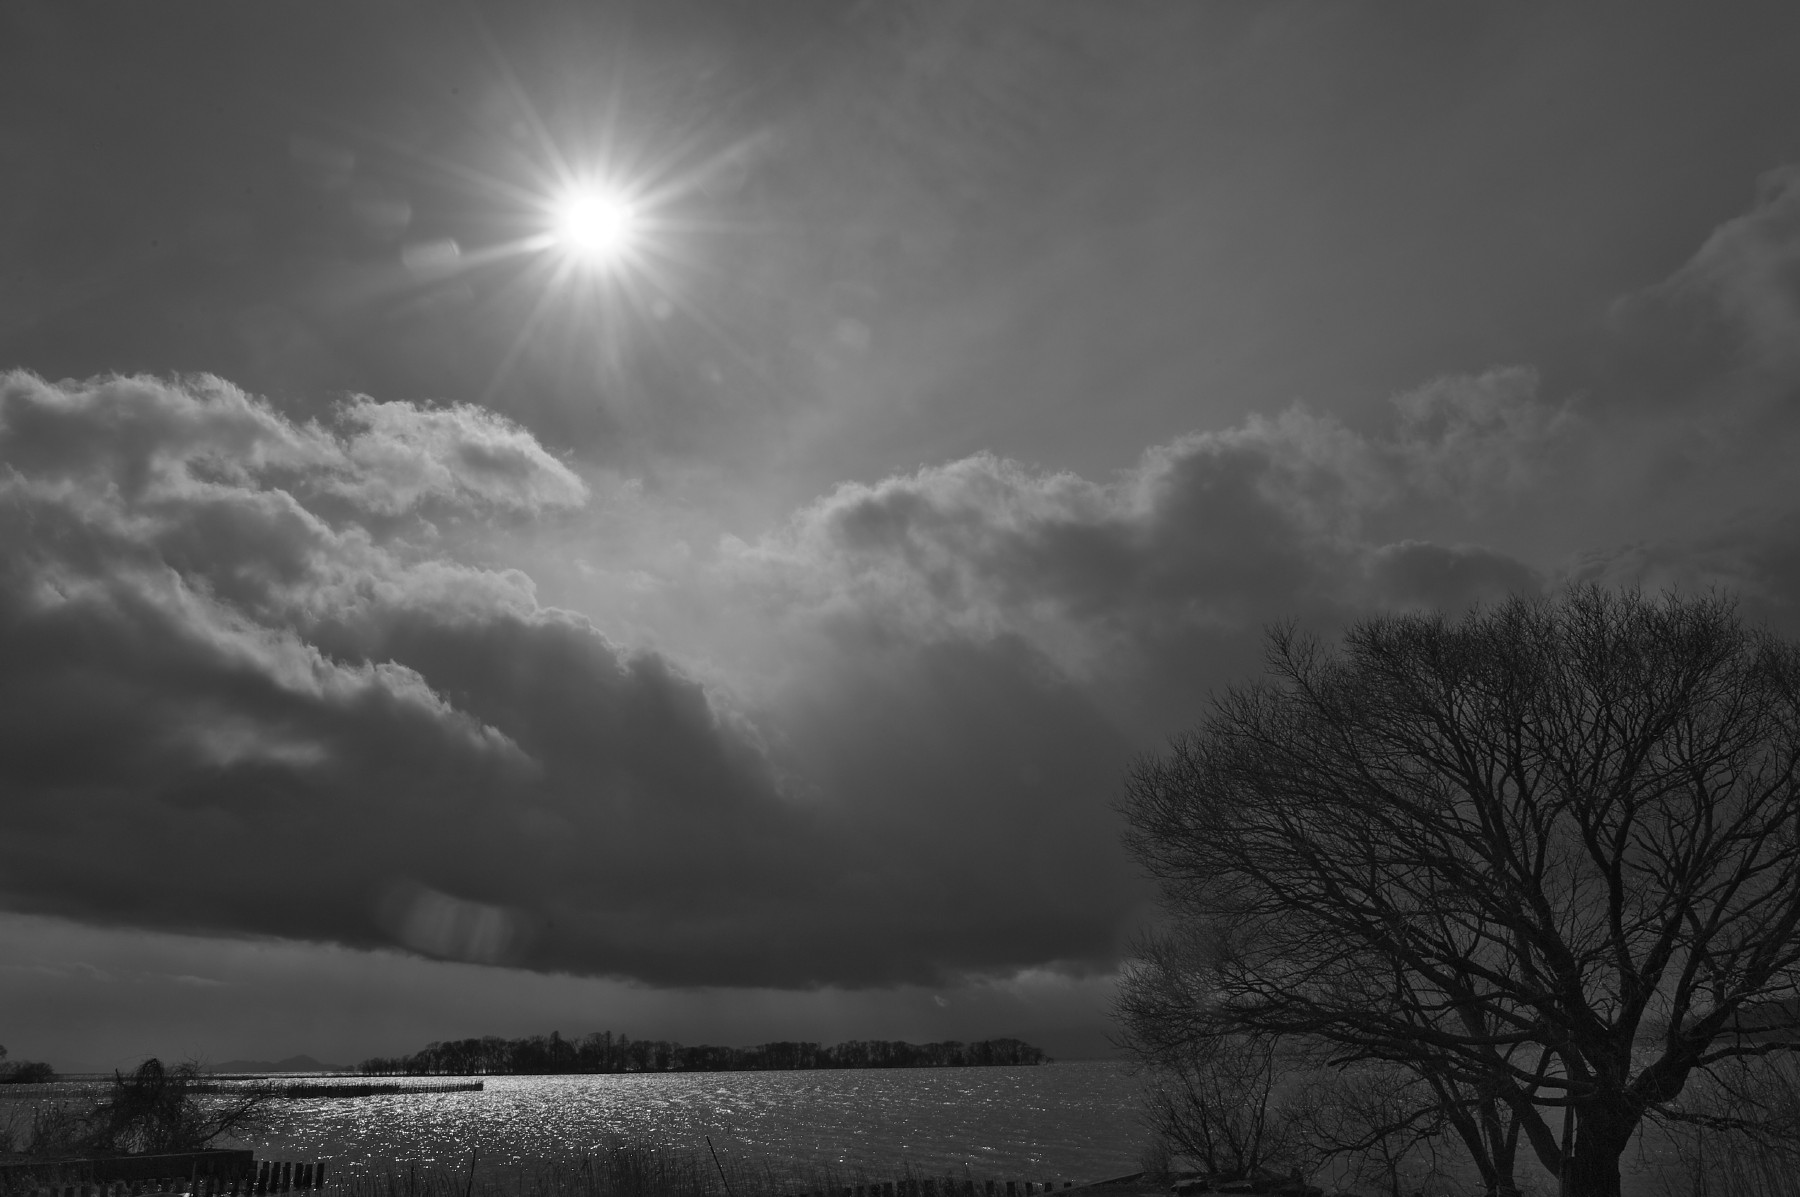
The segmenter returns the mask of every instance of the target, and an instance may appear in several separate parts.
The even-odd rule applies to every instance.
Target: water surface
[[[969,1169],[978,1177],[1084,1182],[1134,1171],[1143,1138],[1137,1080],[1118,1062],[1093,1061],[1019,1067],[488,1077],[483,1092],[429,1093],[283,1102],[269,1131],[245,1143],[286,1159],[319,1159],[353,1169],[411,1160],[464,1166],[476,1149],[484,1167],[509,1169],[594,1151],[621,1137],[703,1150],[707,1135],[729,1163],[822,1169],[892,1178],[905,1165],[921,1170]]]

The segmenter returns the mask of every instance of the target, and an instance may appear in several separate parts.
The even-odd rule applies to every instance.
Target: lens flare
[[[628,196],[614,189],[601,186],[583,186],[569,191],[558,200],[552,210],[553,234],[558,245],[573,258],[595,266],[611,265],[629,255],[638,237],[639,219],[635,206]]]

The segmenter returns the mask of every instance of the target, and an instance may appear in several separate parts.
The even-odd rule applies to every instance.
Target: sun
[[[639,239],[640,219],[636,206],[628,195],[613,187],[595,184],[572,186],[556,200],[551,209],[552,233],[555,243],[572,259],[591,266],[604,267],[617,264],[629,257]]]

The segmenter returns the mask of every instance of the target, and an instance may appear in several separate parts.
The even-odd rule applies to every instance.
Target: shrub
[[[84,1102],[66,1102],[43,1106],[36,1111],[24,1142],[25,1153],[40,1156],[94,1156],[180,1152],[203,1149],[219,1136],[254,1129],[273,1092],[266,1086],[243,1089],[222,1100],[203,1104],[198,1095],[199,1068],[191,1062],[168,1068],[152,1057],[128,1075],[117,1073],[103,1093]]]

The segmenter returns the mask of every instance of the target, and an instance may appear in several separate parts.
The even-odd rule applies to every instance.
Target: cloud
[[[1139,675],[1200,642],[1241,639],[1285,614],[1336,620],[1347,613],[1434,601],[1457,605],[1540,584],[1532,569],[1493,548],[1437,546],[1411,537],[1386,544],[1369,528],[1450,496],[1477,510],[1503,503],[1528,487],[1578,421],[1540,398],[1529,370],[1444,379],[1397,399],[1393,432],[1370,437],[1301,407],[1219,432],[1191,434],[1148,450],[1134,467],[1103,483],[983,454],[870,485],[845,485],[800,512],[776,536],[732,545],[733,561],[773,608],[803,612],[871,639],[989,643],[1015,636],[1073,677]]]
[[[526,574],[463,561],[458,515],[551,512],[581,494],[562,465],[494,416],[350,404],[329,424],[300,424],[218,380],[103,379],[58,383],[15,373],[0,393],[0,900],[9,908],[106,924],[291,938],[663,983],[797,986],[951,982],[1048,964],[1086,974],[1109,968],[1140,892],[1120,859],[1094,849],[1117,835],[1105,800],[1137,737],[1029,638],[1013,633],[857,640],[830,617],[797,619],[787,635],[800,652],[794,685],[743,703],[665,654],[607,639],[582,614],[543,605]],[[1038,557],[1076,601],[1096,603],[1077,549],[1112,509],[1078,502],[1010,517],[1027,540],[1057,511],[1071,539]],[[738,561],[695,591],[694,600],[719,606],[752,580]],[[1036,503],[1036,477],[994,460],[961,472],[972,488],[992,471]],[[1006,576],[953,545],[986,589]],[[965,528],[1003,492],[968,496]],[[748,599],[783,582],[766,569]]]
[[[839,486],[763,539],[730,542],[711,572],[696,573],[687,590],[736,599],[741,653],[778,678],[760,697],[775,756],[824,797],[855,795],[854,817],[872,843],[916,865],[905,911],[885,917],[894,951],[934,949],[962,968],[1051,966],[1077,973],[1110,965],[1150,897],[1114,848],[1120,828],[1109,806],[1128,761],[1201,716],[1210,691],[1259,669],[1266,625],[1296,616],[1325,631],[1372,611],[1487,601],[1545,585],[1539,571],[1493,548],[1375,539],[1367,526],[1394,508],[1431,499],[1435,476],[1415,477],[1414,460],[1499,460],[1519,442],[1514,421],[1449,419],[1380,438],[1359,434],[1328,418],[1298,409],[1220,432],[1189,435],[1146,452],[1134,467],[1102,482],[984,454],[875,483]],[[1511,488],[1515,475],[1500,469],[1477,475],[1469,487]]]
[[[1102,484],[986,456],[826,496],[776,536],[726,555],[695,587],[696,602],[736,595],[754,638],[792,650],[789,681],[739,703],[665,655],[610,641],[580,614],[543,606],[525,574],[463,563],[448,528],[460,512],[545,512],[580,501],[581,483],[523,433],[486,413],[352,402],[329,424],[298,424],[218,380],[105,379],[56,385],[21,373],[1,389],[0,703],[6,903],[16,909],[171,929],[268,934],[673,983],[871,984],[1004,974],[1035,966],[1104,971],[1144,893],[1109,846],[1118,832],[1107,802],[1124,761],[1153,741],[1117,688],[1143,682],[1187,695],[1253,644],[1258,623],[1287,603],[1333,604],[1362,567],[1357,512],[1380,501],[1367,446],[1332,422],[1300,413],[1159,447],[1129,474]]]
[[[1606,371],[1587,406],[1595,424],[1595,448],[1582,465],[1584,488],[1574,493],[1604,520],[1569,562],[1572,575],[1620,584],[1725,586],[1739,592],[1756,612],[1790,629],[1800,629],[1794,562],[1800,541],[1800,500],[1790,482],[1791,464],[1800,449],[1800,350],[1800,167],[1790,165],[1765,175],[1751,210],[1723,222],[1682,266],[1656,285],[1621,298],[1613,307]]]
[[[529,432],[492,413],[467,404],[424,410],[407,403],[380,403],[359,395],[339,409],[338,421],[354,430],[342,443],[346,467],[334,482],[333,490],[365,508],[390,514],[408,511],[434,499],[530,512],[551,508],[580,506],[587,497],[586,487],[569,468],[546,452]]]
[[[1647,301],[1678,302],[1683,299],[1707,303],[1733,328],[1741,365],[1789,377],[1800,365],[1800,352],[1791,333],[1800,320],[1800,166],[1790,165],[1770,172],[1761,180],[1753,209],[1720,225],[1690,259],[1662,285],[1635,298],[1640,306]]]
[[[1474,511],[1517,497],[1558,472],[1579,442],[1585,423],[1570,404],[1544,401],[1537,372],[1527,367],[1506,367],[1474,375],[1445,376],[1393,399],[1399,422],[1390,451],[1401,461],[1407,482],[1425,498],[1453,500]]]
[[[1800,425],[1782,396],[1800,382],[1778,354],[1780,265],[1800,242],[1784,182],[1666,283],[1620,306],[1608,352],[1625,354],[1653,327],[1709,328],[1726,349],[1685,387],[1616,370],[1577,394],[1556,393],[1529,367],[1500,367],[1428,380],[1361,427],[1309,406],[1168,439],[1113,476],[1094,479],[984,453],[826,492],[768,532],[678,552],[643,530],[668,515],[640,493],[597,504],[587,480],[518,427],[486,411],[348,400],[327,420],[297,423],[218,379],[49,381],[14,373],[0,387],[0,900],[9,908],[108,924],[261,935],[676,985],[951,987],[1036,972],[1103,977],[1152,897],[1118,852],[1112,800],[1126,762],[1198,719],[1215,689],[1260,670],[1264,627],[1294,618],[1325,634],[1371,612],[1466,606],[1582,580],[1731,585],[1756,614],[1794,625],[1800,519],[1783,467]],[[498,544],[538,536],[600,556],[584,613],[550,605]]]
[[[608,642],[583,617],[539,605],[526,576],[461,564],[427,512],[533,510],[580,501],[581,483],[522,432],[486,413],[352,402],[333,427],[295,424],[222,382],[117,378],[58,384],[15,373],[0,388],[0,789],[5,902],[14,908],[163,927],[273,934],[369,946],[398,941],[428,953],[654,977],[736,967],[753,958],[754,919],[780,917],[781,899],[738,901],[743,892],[811,893],[801,863],[819,853],[820,829],[780,794],[751,733],[670,662]]]

